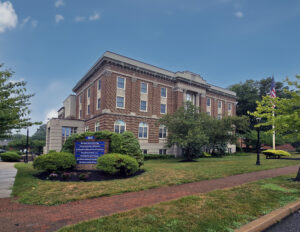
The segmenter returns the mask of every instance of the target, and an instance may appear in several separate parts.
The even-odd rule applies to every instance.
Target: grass
[[[210,232],[233,231],[243,225],[253,220],[300,198],[300,184],[291,180],[291,176],[283,176],[274,178],[262,180],[225,190],[218,190],[203,194],[184,197],[178,200],[157,204],[150,207],[146,207],[93,220],[62,228],[59,232],[79,232],[124,231],[150,231],[205,231]]]
[[[202,158],[195,162],[178,162],[180,159],[153,160],[147,161],[143,167],[146,172],[140,175],[131,178],[96,182],[64,182],[40,180],[32,176],[36,171],[33,169],[31,164],[16,164],[18,171],[13,189],[13,195],[18,196],[18,200],[22,203],[29,204],[52,205],[65,203],[70,201],[112,195],[153,188],[161,186],[179,184],[217,178],[244,173],[276,168],[298,164],[300,164],[300,160],[278,160],[266,159],[262,157],[261,161],[262,166],[255,166],[256,155],[238,155],[236,156],[229,156],[221,158]]]

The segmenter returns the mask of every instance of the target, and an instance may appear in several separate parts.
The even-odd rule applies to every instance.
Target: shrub
[[[122,138],[121,145],[121,149],[120,153],[126,155],[128,155],[136,159],[139,165],[139,168],[142,164],[143,166],[144,156],[140,148],[140,145],[138,141],[132,132],[127,131],[121,134]]]
[[[0,156],[2,161],[7,162],[19,162],[22,157],[15,152],[4,152],[6,153],[1,153]]]
[[[206,157],[211,157],[212,155],[206,152],[203,152],[203,156]]]
[[[88,173],[83,173],[79,174],[78,178],[81,180],[84,180],[85,181],[86,179],[87,181],[90,176],[90,172],[86,172]]]
[[[61,175],[61,176],[63,180],[67,180],[71,178],[72,177],[72,173],[68,172],[63,172]]]
[[[139,168],[139,166],[137,160],[127,155],[113,153],[111,154],[106,154],[98,158],[98,161],[97,168],[108,174],[113,175],[119,174],[128,176],[133,174],[136,173]]]
[[[49,149],[48,154],[51,153],[55,153],[57,151],[55,150],[50,150]]]
[[[263,151],[263,154],[271,156],[290,156],[292,155],[288,152],[283,150],[272,150],[271,149]]]
[[[300,152],[300,146],[298,147],[296,147],[296,151],[299,152]]]
[[[74,155],[69,153],[61,152],[53,152],[48,154],[42,155],[36,158],[33,163],[33,167],[36,169],[45,171],[49,172],[53,172],[57,171],[59,172],[69,170],[75,167],[76,163]]]
[[[166,159],[175,158],[175,156],[173,155],[168,155],[164,154],[166,155],[158,154],[144,154],[144,160],[149,160],[162,159]]]

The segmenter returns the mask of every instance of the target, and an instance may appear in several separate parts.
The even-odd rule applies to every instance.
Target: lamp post
[[[260,165],[260,127],[257,127],[257,158],[256,165]],[[257,123],[259,123],[261,120],[261,118],[256,118]]]

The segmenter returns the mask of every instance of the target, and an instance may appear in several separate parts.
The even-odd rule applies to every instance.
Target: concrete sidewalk
[[[10,197],[11,191],[11,189],[14,183],[15,178],[17,171],[18,170],[14,168],[15,163],[9,162],[0,162],[0,198],[5,198]]]

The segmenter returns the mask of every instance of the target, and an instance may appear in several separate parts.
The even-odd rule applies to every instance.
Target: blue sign
[[[82,141],[80,142],[75,142],[75,156],[77,164],[97,164],[97,160],[100,156],[104,155],[105,149],[105,142],[103,141]]]
[[[96,138],[93,136],[86,136],[85,139],[87,140],[91,140]]]

